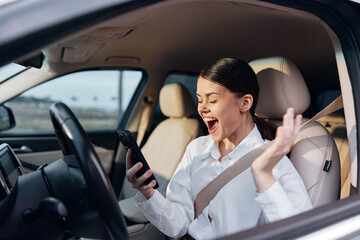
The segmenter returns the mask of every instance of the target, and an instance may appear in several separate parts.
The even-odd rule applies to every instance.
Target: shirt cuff
[[[142,193],[138,192],[135,196],[135,202],[138,207],[143,210],[145,216],[151,221],[151,219],[158,219],[162,216],[162,212],[164,211],[166,203],[166,199],[163,197],[159,191],[155,190],[153,195],[150,199],[146,199],[143,195]]]
[[[277,180],[271,187],[261,194],[257,193],[257,197],[254,200],[258,203],[264,214],[267,222],[271,222],[279,220],[293,215],[297,213],[296,209],[292,205],[288,197],[280,184]]]

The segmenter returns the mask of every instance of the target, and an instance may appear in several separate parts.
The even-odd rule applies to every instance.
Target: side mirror
[[[16,126],[15,119],[13,113],[11,109],[3,105],[0,105],[0,131],[2,131],[7,130],[12,128]]]

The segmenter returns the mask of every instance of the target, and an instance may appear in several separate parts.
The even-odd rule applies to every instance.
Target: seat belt
[[[242,157],[235,163],[219,175],[200,191],[196,198],[194,205],[195,211],[195,219],[197,218],[210,202],[217,194],[221,188],[234,178],[250,167],[253,160],[257,158],[260,155],[269,147],[274,143],[271,141],[253,150],[246,154]],[[340,96],[332,102],[326,107],[305,123],[300,126],[302,127],[322,117],[330,114],[342,108],[343,106],[342,96]]]

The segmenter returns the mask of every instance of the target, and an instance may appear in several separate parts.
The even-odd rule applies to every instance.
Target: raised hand
[[[257,189],[259,193],[266,191],[275,181],[275,180],[272,174],[272,170],[277,163],[289,152],[292,146],[299,131],[301,123],[302,116],[298,115],[294,118],[294,108],[289,108],[286,113],[283,117],[283,125],[277,128],[276,136],[272,145],[268,148],[257,158],[253,161],[252,166],[252,171],[254,179]]]

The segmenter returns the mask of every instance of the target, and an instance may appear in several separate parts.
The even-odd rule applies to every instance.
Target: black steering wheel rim
[[[124,219],[118,204],[118,201],[111,184],[89,139],[87,135],[74,114],[64,103],[55,103],[50,108],[50,115],[52,123],[62,151],[64,156],[72,153],[76,156],[88,187],[90,200],[93,204],[103,219],[105,225],[108,230],[111,239],[128,239],[127,227]]]

